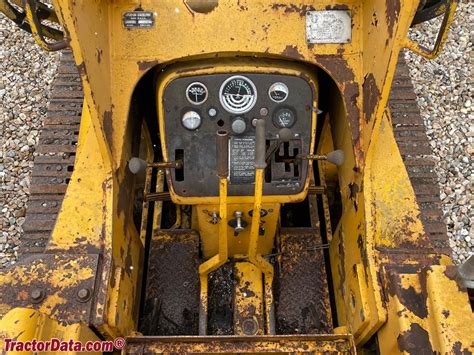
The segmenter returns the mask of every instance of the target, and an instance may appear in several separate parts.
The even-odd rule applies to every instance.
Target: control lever
[[[132,157],[128,163],[128,167],[130,171],[134,175],[143,173],[148,167],[160,169],[167,169],[171,168],[180,169],[183,165],[181,160],[169,162],[148,163],[144,160],[137,157]]]
[[[288,128],[282,128],[281,130],[280,128],[278,135],[278,139],[272,142],[266,152],[265,160],[268,164],[272,156],[280,147],[283,142],[287,142],[291,140],[294,136],[292,131]]]
[[[337,166],[341,166],[344,162],[345,158],[344,152],[341,150],[337,150],[330,152],[325,155],[315,155],[299,156],[298,159],[313,160],[325,160]]]
[[[260,228],[262,203],[264,172],[266,165],[266,128],[264,119],[258,119],[256,123],[256,131],[255,176],[254,202],[248,250],[248,260],[253,264],[259,268],[264,275],[264,295],[266,314],[266,333],[271,335],[275,333],[275,320],[273,296],[272,288],[274,271],[273,267],[258,251],[260,235]]]
[[[229,168],[228,165],[228,149],[229,135],[227,131],[223,130],[219,130],[216,134],[216,172],[219,179],[219,191],[218,234],[218,253],[206,261],[199,266],[200,284],[200,294],[199,321],[199,335],[207,335],[208,306],[208,274],[217,269],[226,263],[228,259],[227,220],[227,196]]]

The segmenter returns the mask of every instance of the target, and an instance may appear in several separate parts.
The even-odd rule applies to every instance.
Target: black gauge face
[[[273,116],[273,122],[276,127],[281,128],[291,128],[294,124],[296,120],[296,117],[293,111],[287,108],[282,108],[278,110],[277,110]]]
[[[288,97],[289,91],[287,85],[281,82],[277,82],[273,84],[272,84],[269,89],[269,96],[272,101],[279,103],[284,102]]]
[[[186,90],[186,94],[187,100],[191,103],[195,105],[199,105],[203,103],[207,100],[208,95],[208,91],[205,85],[199,82],[194,82],[189,85]]]
[[[219,95],[221,104],[228,113],[239,114],[246,113],[252,109],[256,103],[257,95],[256,87],[251,80],[243,76],[234,76],[227,79],[221,86]]]

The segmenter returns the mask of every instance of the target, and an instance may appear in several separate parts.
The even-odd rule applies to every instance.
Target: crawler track
[[[70,51],[64,51],[61,60],[58,75],[53,85],[52,96],[39,138],[39,144],[36,148],[37,155],[34,160],[29,199],[20,247],[20,254],[39,253],[43,252],[54,227],[74,165],[76,147],[83,102],[83,93],[79,75]]]
[[[420,113],[409,72],[408,66],[401,54],[397,65],[389,99],[389,108],[391,112],[393,129],[400,151],[414,189],[420,209],[422,223],[434,249],[438,252],[451,255],[446,229],[442,213],[438,182],[435,170],[435,162],[430,144],[426,133],[426,129]]]
[[[54,83],[51,100],[36,151],[39,155],[35,158],[29,200],[20,249],[20,254],[37,253],[43,252],[54,226],[73,169],[82,108],[83,96],[80,77],[74,64],[71,52],[65,51],[62,56],[58,76]],[[417,103],[407,65],[401,55],[400,57],[393,84],[389,102],[395,136],[415,191],[421,210],[424,227],[436,250],[450,255],[445,225],[442,218],[441,206],[436,175],[434,171],[435,163]]]

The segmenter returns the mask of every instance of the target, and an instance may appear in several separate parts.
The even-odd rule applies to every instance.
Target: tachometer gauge
[[[205,85],[199,82],[193,82],[187,87],[186,92],[186,97],[189,102],[195,105],[199,105],[203,103],[207,100],[208,95],[208,91]]]
[[[253,82],[246,77],[237,75],[238,76],[233,76],[224,81],[220,88],[219,95],[220,101],[225,110],[233,114],[241,114],[246,113],[254,107],[257,99],[257,91]]]
[[[274,125],[278,128],[291,128],[294,124],[296,121],[296,117],[293,111],[287,108],[282,108],[278,110],[277,110],[273,116],[273,121]]]
[[[271,100],[277,103],[279,103],[283,102],[287,99],[289,92],[287,85],[281,82],[276,82],[270,86],[269,91],[268,93]]]

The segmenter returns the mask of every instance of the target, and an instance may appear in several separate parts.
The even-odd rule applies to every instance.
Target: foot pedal
[[[276,325],[278,334],[309,334],[328,333],[332,332],[332,320],[326,271],[323,251],[319,229],[307,228],[290,228],[280,230],[280,251],[277,261],[277,269],[275,287]]]
[[[234,306],[233,302],[234,282],[234,262],[229,262],[209,274],[208,303],[208,335],[233,335],[233,320]]]
[[[145,294],[145,302],[140,325],[140,331],[145,335],[198,335],[199,305],[199,276],[198,272],[199,262],[199,237],[196,231],[190,230],[161,230],[153,234],[150,246]]]

